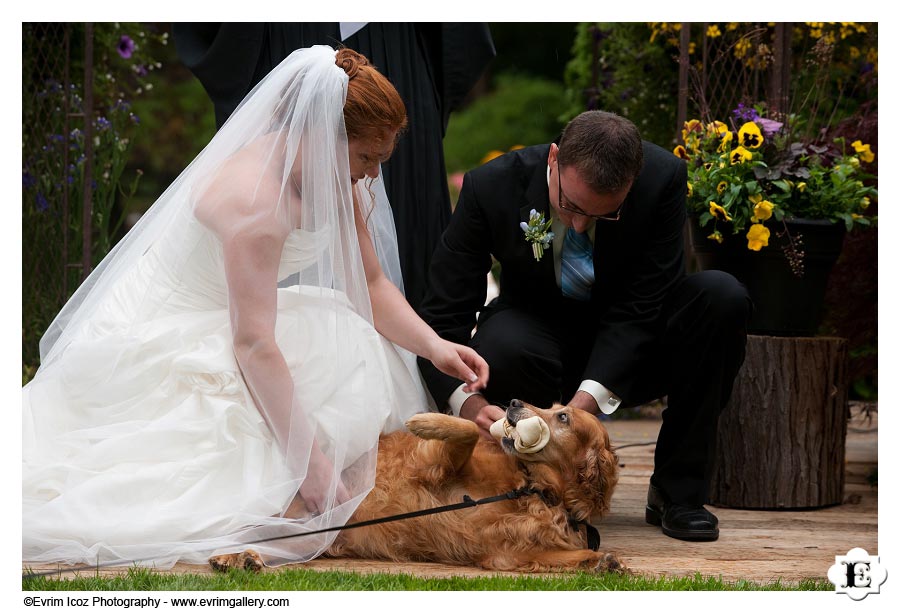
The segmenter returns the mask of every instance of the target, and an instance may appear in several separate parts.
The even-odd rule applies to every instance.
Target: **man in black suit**
[[[667,395],[645,517],[671,537],[687,540],[716,540],[718,519],[702,506],[706,500],[718,416],[726,403],[743,359],[750,302],[745,289],[730,275],[717,271],[685,275],[683,231],[685,222],[686,164],[656,145],[641,141],[637,128],[629,121],[611,113],[590,110],[570,121],[558,142],[514,151],[466,174],[456,210],[433,255],[422,316],[442,337],[474,347],[490,364],[490,382],[482,394],[465,394],[461,383],[420,360],[421,371],[438,406],[477,423],[486,437],[491,424],[505,415],[499,406],[517,397],[543,407],[558,401],[593,413],[610,413],[621,404],[634,405]],[[551,222],[553,235],[541,258],[524,229],[536,217]],[[494,256],[501,266],[500,295],[485,307],[485,278]]]

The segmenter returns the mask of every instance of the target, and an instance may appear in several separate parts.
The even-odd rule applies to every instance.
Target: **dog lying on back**
[[[468,420],[437,413],[416,414],[407,422],[408,432],[396,432],[380,437],[375,486],[351,518],[350,523],[461,502],[465,494],[475,500],[522,488],[532,488],[537,494],[450,512],[342,531],[325,555],[398,561],[423,561],[475,566],[491,570],[543,571],[585,569],[601,572],[625,570],[614,554],[589,549],[586,523],[606,513],[617,477],[617,458],[611,450],[607,430],[597,418],[581,410],[559,405],[545,410],[514,400],[507,411],[506,428],[498,445],[480,438],[478,427]],[[254,551],[210,557],[211,566],[220,571],[234,566],[260,570],[263,562]],[[540,450],[525,448],[515,427],[526,420],[544,434]]]

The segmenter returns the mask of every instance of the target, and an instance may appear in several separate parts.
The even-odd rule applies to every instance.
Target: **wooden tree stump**
[[[719,506],[760,509],[791,509],[819,507],[841,503],[843,497],[845,445],[848,418],[847,341],[840,338],[750,336],[747,342],[746,358],[735,382],[732,396],[719,420],[716,451],[709,493],[709,503]]]

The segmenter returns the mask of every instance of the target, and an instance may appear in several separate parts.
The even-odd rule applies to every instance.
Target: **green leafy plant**
[[[668,147],[674,142],[678,96],[678,72],[672,51],[663,39],[653,39],[651,27],[645,23],[582,23],[577,26],[570,59],[565,71],[566,97],[568,104],[562,117],[563,124],[585,110],[598,109],[616,113],[631,120],[639,129],[644,139]]]
[[[101,23],[93,25],[92,83],[93,106],[86,110],[83,79],[87,27],[83,24],[23,24],[23,145],[22,149],[23,231],[23,272],[30,281],[23,286],[23,382],[30,378],[38,365],[38,340],[57,312],[78,285],[82,277],[83,238],[90,237],[89,267],[96,265],[111,248],[121,230],[125,214],[123,203],[134,194],[142,173],[138,169],[126,174],[126,164],[142,124],[131,103],[152,89],[161,64],[155,60],[155,50],[168,43],[168,33],[155,33],[145,25],[134,23]],[[85,217],[85,183],[90,185],[90,215]],[[88,124],[92,128],[89,142],[86,136]]]
[[[726,234],[745,233],[748,249],[757,251],[767,246],[770,233],[769,225],[793,218],[825,219],[844,223],[849,231],[856,225],[868,226],[875,220],[865,214],[873,199],[877,198],[877,190],[865,183],[875,177],[866,173],[866,165],[875,160],[869,145],[856,141],[849,144],[841,136],[828,145],[794,141],[791,132],[782,123],[766,119],[760,112],[763,107],[747,108],[742,105],[735,109],[731,127],[720,120],[705,124],[695,119],[686,122],[682,135],[685,144],[675,147],[674,153],[688,162],[688,210],[699,217],[699,223],[710,230],[709,239],[722,243]]]
[[[497,75],[495,87],[493,91],[478,99],[465,109],[452,114],[444,141],[445,162],[448,173],[467,171],[490,159],[493,155],[501,153],[517,146],[547,143],[559,135],[564,125],[559,119],[565,105],[561,84],[542,78],[507,73]]]

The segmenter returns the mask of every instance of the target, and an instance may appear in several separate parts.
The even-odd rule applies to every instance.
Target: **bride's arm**
[[[217,216],[201,220],[217,234],[222,243],[234,355],[252,396],[282,448],[286,451],[290,432],[293,397],[293,380],[285,360],[275,340],[275,324],[277,313],[277,273],[281,255],[288,231],[272,211],[267,212],[242,202],[223,200],[216,205]]]
[[[201,220],[214,230],[222,242],[234,354],[241,372],[256,405],[271,429],[293,475],[305,475],[299,493],[311,512],[323,512],[329,508],[329,494],[334,471],[332,463],[322,452],[304,415],[302,407],[295,405],[294,380],[275,338],[275,326],[277,315],[277,274],[283,248],[290,229],[274,213],[239,202],[227,203],[215,207],[216,215]],[[353,496],[339,480],[334,486],[335,504],[342,504]]]
[[[467,383],[466,391],[479,391],[486,386],[488,379],[488,365],[472,348],[443,340],[416,314],[401,292],[383,273],[354,192],[356,226],[376,330],[389,340],[418,355],[430,360],[438,369]]]

